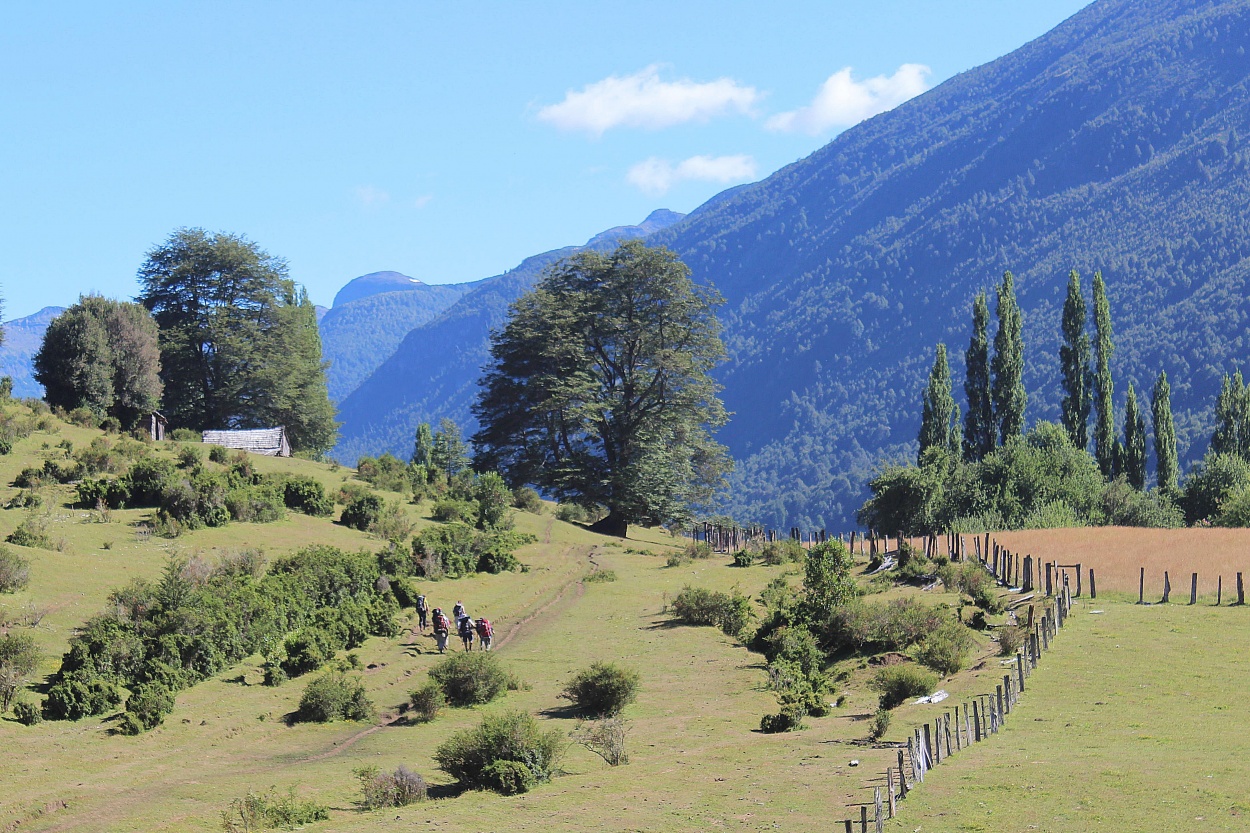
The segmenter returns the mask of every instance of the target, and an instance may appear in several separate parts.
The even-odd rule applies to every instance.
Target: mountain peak
[[[334,298],[333,307],[338,307],[355,300],[384,292],[403,291],[425,286],[424,282],[395,271],[379,271],[355,278],[343,287]]]

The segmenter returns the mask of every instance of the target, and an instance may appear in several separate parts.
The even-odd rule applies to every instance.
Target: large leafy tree
[[[935,359],[923,397],[921,426],[919,434],[919,446],[918,459],[922,458],[929,448],[940,447],[958,454],[958,450],[950,448],[953,442],[957,442],[958,434],[952,432],[952,421],[955,417],[956,406],[951,393],[951,380],[945,344],[938,343],[936,350]]]
[[[1100,272],[1096,272],[1093,279],[1094,318],[1096,339],[1095,348],[1096,367],[1094,389],[1094,402],[1096,414],[1095,427],[1095,458],[1104,476],[1109,478],[1116,471],[1117,443],[1115,435],[1113,399],[1113,382],[1110,369],[1110,361],[1114,350],[1110,312],[1104,281]]]
[[[670,250],[628,241],[610,253],[583,251],[552,266],[536,288],[513,304],[507,326],[492,336],[491,357],[474,410],[482,427],[474,437],[478,467],[500,470],[514,487],[529,482],[551,491],[560,499],[607,509],[607,516],[595,526],[601,531],[623,536],[629,523],[655,524],[683,520],[721,484],[730,464],[725,448],[713,440],[710,432],[728,419],[709,371],[725,356],[714,308],[722,302],[718,292],[692,283],[688,269]]]
[[[139,301],[152,313],[160,328],[166,410],[174,425],[198,429],[285,426],[293,449],[322,452],[333,446],[337,428],[327,392],[315,312],[305,293],[288,276],[286,264],[243,237],[224,233],[210,234],[201,229],[186,228],[175,231],[165,243],[151,250],[138,274],[143,289]]]
[[[1086,305],[1081,292],[1079,274],[1073,269],[1069,276],[1068,288],[1062,315],[1063,343],[1060,348],[1060,360],[1064,395],[1062,401],[1062,423],[1076,448],[1085,449],[1088,445],[1088,423],[1091,407],[1090,339],[1086,331]]]
[[[1154,444],[1157,468],[1157,484],[1159,489],[1171,492],[1176,489],[1179,470],[1176,432],[1170,397],[1170,387],[1165,370],[1157,378],[1152,394],[1152,417],[1154,432]]]
[[[966,373],[964,388],[968,403],[968,411],[964,419],[964,456],[971,461],[979,461],[994,449],[996,432],[994,425],[993,406],[990,391],[990,368],[988,332],[989,314],[986,294],[982,292],[975,297],[973,305],[973,332],[965,355]]]
[[[1016,296],[1012,272],[1006,272],[997,290],[997,307],[998,328],[994,340],[995,353],[992,362],[992,381],[991,394],[1000,442],[1005,444],[1009,439],[1023,434],[1027,396],[1023,382],[1024,358],[1023,333],[1023,315]]]
[[[98,296],[84,296],[49,324],[40,347],[34,358],[34,377],[46,389],[45,398],[50,404],[68,409],[87,408],[99,416],[114,416],[127,428],[133,427],[144,414],[158,407],[162,391],[157,325],[147,310],[137,304],[108,299]]]

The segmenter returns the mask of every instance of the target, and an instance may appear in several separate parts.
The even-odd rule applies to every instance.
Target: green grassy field
[[[760,716],[777,709],[762,659],[712,628],[680,627],[666,611],[667,601],[688,584],[756,594],[770,579],[797,566],[733,568],[724,555],[668,568],[665,556],[679,543],[661,531],[640,531],[628,541],[610,540],[545,515],[517,513],[518,528],[539,538],[519,553],[528,571],[423,584],[432,604],[448,607],[457,600],[495,622],[498,655],[530,686],[485,707],[449,710],[432,724],[414,725],[399,717],[399,707],[436,659],[432,638],[415,633],[408,618],[398,639],[372,638],[359,649],[367,691],[381,712],[377,723],[284,724],[304,688],[301,679],[276,688],[262,687],[258,656],[181,693],[163,725],[136,738],[112,735],[110,717],[27,726],[0,719],[0,831],[216,830],[227,804],[251,790],[290,789],[331,806],[331,820],[312,828],[339,831],[398,829],[673,831],[738,830],[829,830],[871,794],[866,788],[895,758],[892,746],[935,707],[902,705],[882,746],[864,745],[877,697],[863,683],[872,670],[861,660],[849,661],[845,704],[801,731],[773,736],[758,732]],[[1119,823],[1106,829],[1170,829],[1197,816],[1236,822],[1236,783],[1247,783],[1246,744],[1235,731],[1246,717],[1233,692],[1248,662],[1234,639],[1245,610],[1108,605],[1103,615],[1077,614],[1032,680],[1025,700],[1004,733],[943,765],[905,802],[892,830],[1096,829],[1091,813]],[[570,743],[563,776],[521,797],[472,792],[375,814],[359,810],[355,767],[407,765],[425,776],[444,797],[448,780],[430,760],[435,747],[454,731],[476,724],[487,711],[521,709],[566,733],[577,725],[557,695],[574,671],[600,658],[631,666],[642,674],[641,696],[628,710],[630,763],[613,769],[589,751]],[[65,506],[70,490],[47,486],[64,551],[22,550],[34,565],[29,589],[0,597],[0,619],[14,621],[33,608],[47,610],[34,632],[46,657],[41,673],[52,673],[75,627],[100,610],[109,592],[135,576],[157,577],[172,552],[215,554],[258,546],[272,559],[313,542],[376,550],[381,542],[328,521],[292,514],[277,524],[230,524],[168,540],[135,536],[146,510],[114,512],[110,523]],[[96,433],[58,423],[56,433],[37,432],[0,460],[1,484],[67,437],[85,445]],[[982,635],[970,669],[941,682],[955,700],[986,690],[999,673],[989,638]],[[259,459],[257,468],[309,473],[335,491],[354,473],[304,461]],[[17,527],[23,510],[0,511],[0,536]],[[596,566],[616,572],[614,583],[580,580]],[[427,525],[423,506],[407,506],[415,523]],[[955,596],[933,590],[925,600],[955,602]],[[888,595],[920,593],[916,588],[895,588]]]

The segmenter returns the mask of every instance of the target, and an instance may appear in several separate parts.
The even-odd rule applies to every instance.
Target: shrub
[[[25,588],[29,582],[29,561],[20,554],[10,550],[6,547],[0,546],[0,592],[13,592]]]
[[[397,501],[388,501],[368,527],[370,533],[389,541],[399,543],[405,543],[412,533],[413,525],[402,505]]]
[[[684,553],[686,557],[692,560],[699,560],[711,558],[713,554],[712,548],[708,543],[699,541],[691,541],[685,548]]]
[[[76,720],[89,716],[101,714],[120,703],[121,695],[115,686],[100,677],[90,676],[84,678],[69,675],[52,684],[42,705],[43,718],[50,719]]]
[[[374,706],[366,695],[364,687],[359,678],[337,671],[330,671],[310,681],[301,697],[298,710],[299,719],[310,722],[327,722],[339,719],[363,721],[372,719],[375,713]]]
[[[362,531],[368,531],[377,519],[384,506],[382,498],[373,494],[365,494],[356,498],[349,503],[343,511],[340,520],[343,525]]]
[[[285,796],[278,796],[272,792],[259,794],[249,792],[245,797],[232,801],[228,808],[221,813],[222,826],[226,833],[251,833],[266,828],[293,830],[315,822],[329,819],[328,807],[309,800],[301,800],[296,797],[293,789]]]
[[[805,552],[801,545],[792,539],[784,539],[765,543],[761,549],[761,560],[766,564],[774,566],[786,563],[797,563],[803,560]]]
[[[1020,650],[1024,643],[1026,631],[1017,625],[1006,625],[998,630],[1000,656],[1013,656]]]
[[[428,670],[429,676],[441,689],[450,704],[462,707],[487,703],[502,695],[509,687],[512,678],[494,653],[478,651],[454,653],[447,656]]]
[[[891,709],[903,703],[909,698],[925,696],[933,692],[938,680],[936,675],[913,664],[905,663],[881,668],[870,682],[870,687],[880,694],[880,708]]]
[[[283,499],[287,508],[313,516],[324,517],[333,514],[334,502],[326,493],[323,485],[318,481],[310,477],[300,477],[294,476],[286,479],[283,485]]]
[[[14,716],[17,721],[27,726],[33,726],[42,722],[42,715],[39,706],[28,701],[19,701],[14,705],[13,710]]]
[[[192,429],[184,428],[171,429],[166,438],[175,442],[202,442],[202,434]],[[221,446],[213,446],[216,448]]]
[[[138,734],[159,725],[174,706],[174,696],[166,687],[158,683],[151,683],[138,687],[126,702],[125,719],[119,729],[120,734]]]
[[[974,643],[968,628],[959,621],[949,619],[926,637],[915,655],[920,662],[946,676],[953,674],[961,669]]]
[[[211,462],[224,465],[228,463],[228,450],[223,446],[215,445],[210,448],[208,457]]]
[[[558,764],[564,753],[565,743],[559,730],[543,732],[533,717],[520,711],[486,716],[478,727],[457,732],[437,748],[434,757],[440,768],[468,788],[489,789],[508,795],[526,792],[538,784],[549,781],[557,772]]]
[[[40,655],[32,635],[20,633],[6,633],[0,637],[0,713],[6,712],[17,693],[37,667],[40,659]]]
[[[355,770],[354,774],[361,783],[362,800],[361,804],[364,809],[373,810],[406,806],[412,803],[425,800],[427,796],[427,786],[422,776],[401,765],[392,773],[383,773],[376,767],[366,767]]]
[[[48,519],[46,515],[38,514],[31,512],[5,540],[19,546],[52,550],[58,548],[48,533]]]
[[[513,501],[513,496],[502,476],[492,471],[480,475],[474,484],[473,495],[477,508],[476,522],[479,529],[511,528],[513,522],[512,513],[510,508]]]
[[[335,649],[331,635],[321,628],[312,626],[302,628],[285,639],[285,656],[280,664],[283,671],[290,677],[298,676],[317,669],[333,656]]]
[[[202,465],[202,458],[199,451],[194,446],[183,446],[179,452],[178,457],[178,464],[180,468],[189,469],[195,469]]]
[[[473,500],[460,500],[448,497],[437,501],[432,508],[431,517],[436,521],[443,523],[451,523],[456,522],[468,524],[476,523],[479,508]]]
[[[446,697],[439,684],[432,680],[420,688],[410,693],[409,698],[411,711],[418,722],[432,722],[446,705]]]
[[[879,707],[872,719],[869,730],[869,739],[873,741],[879,741],[885,734],[888,730],[891,722],[892,712],[888,709],[883,707]]]
[[[765,733],[778,733],[792,731],[802,728],[802,719],[804,715],[796,709],[786,709],[778,713],[766,715],[761,719],[760,730]]]
[[[13,481],[13,485],[19,488],[37,489],[43,487],[45,480],[45,473],[42,467],[29,466],[22,469]]]
[[[571,735],[578,743],[601,757],[611,766],[617,766],[629,762],[625,747],[625,741],[630,727],[628,723],[619,717],[608,717],[588,724],[580,723]]]
[[[781,626],[762,640],[763,653],[770,662],[780,659],[797,664],[804,676],[811,678],[820,672],[824,657],[813,634],[807,628],[799,626]]]
[[[407,465],[388,452],[375,459],[368,456],[360,457],[357,464],[357,476],[379,489],[403,493],[407,492],[411,487],[410,476]]]
[[[518,509],[534,514],[541,514],[543,510],[543,504],[540,496],[537,491],[529,487],[520,487],[512,491],[513,506]]]
[[[671,607],[675,615],[686,624],[695,625],[712,625],[717,624],[726,595],[700,587],[687,586],[672,600]]]
[[[605,662],[595,662],[587,668],[578,671],[559,696],[574,703],[579,711],[586,715],[594,717],[604,717],[617,714],[636,699],[639,677],[636,671]]]
[[[749,549],[742,549],[733,554],[733,566],[738,567],[750,567],[754,559],[754,555]]]
[[[583,581],[589,583],[600,583],[613,582],[617,580],[617,574],[612,570],[598,569],[594,569],[584,577]]]

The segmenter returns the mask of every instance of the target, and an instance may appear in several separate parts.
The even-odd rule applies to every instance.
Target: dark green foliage
[[[295,677],[318,669],[333,656],[337,647],[333,636],[324,629],[314,626],[307,626],[296,631],[286,637],[284,644],[285,656],[279,664],[287,677]]]
[[[1059,350],[1063,396],[1061,404],[1062,423],[1076,449],[1085,449],[1088,445],[1088,424],[1092,403],[1091,392],[1092,380],[1090,366],[1091,351],[1090,340],[1086,330],[1086,305],[1081,291],[1079,273],[1073,269],[1069,276],[1068,288],[1062,315],[1062,330],[1063,340]]]
[[[1151,402],[1157,472],[1156,481],[1159,489],[1171,493],[1176,491],[1179,469],[1176,430],[1172,412],[1171,399],[1171,390],[1165,371],[1161,371],[1154,385]]]
[[[1186,522],[1192,525],[1205,520],[1215,521],[1219,516],[1221,509],[1226,500],[1250,485],[1250,464],[1238,455],[1221,453],[1211,451],[1190,472],[1185,482],[1180,504],[1185,514]]]
[[[812,547],[807,553],[804,562],[804,583],[805,601],[813,619],[821,618],[833,608],[847,603],[858,595],[858,590],[851,572],[854,565],[853,556],[842,541],[832,539]]]
[[[58,542],[53,540],[48,533],[48,519],[46,515],[32,510],[5,539],[8,543],[30,548],[51,549],[58,549]]]
[[[383,499],[375,494],[365,494],[355,499],[345,507],[340,518],[341,524],[362,531],[368,531],[372,525],[376,522],[384,507]]]
[[[1145,421],[1138,404],[1134,388],[1130,381],[1126,401],[1123,452],[1123,472],[1129,484],[1139,490],[1144,490],[1146,474],[1146,458]]]
[[[802,716],[794,710],[765,715],[761,718],[760,729],[762,733],[779,733],[793,731],[802,728]]]
[[[1096,272],[1093,279],[1094,321],[1096,337],[1095,348],[1096,366],[1094,382],[1094,402],[1096,414],[1095,431],[1095,458],[1104,477],[1111,477],[1115,472],[1115,436],[1113,398],[1114,387],[1110,369],[1110,361],[1114,351],[1109,303],[1101,272]]]
[[[711,625],[719,627],[726,635],[739,637],[755,616],[749,597],[735,590],[728,594],[699,587],[686,586],[670,603],[670,607],[675,616],[686,624],[695,625]]]
[[[30,561],[20,554],[12,551],[6,547],[0,546],[0,593],[14,592],[25,588],[29,582]]]
[[[228,453],[226,448],[222,446],[214,446],[209,449],[209,460],[212,462],[225,465],[228,461]]]
[[[456,422],[448,418],[443,418],[439,424],[439,429],[432,435],[432,447],[430,453],[430,465],[433,470],[439,472],[449,481],[468,468],[468,450],[460,429]]]
[[[517,548],[537,540],[533,535],[511,531],[498,531],[480,532],[462,523],[449,523],[426,528],[413,540],[412,547],[415,574],[431,578],[456,577],[477,572],[497,573],[517,569],[520,565],[514,553]]]
[[[813,679],[819,675],[824,657],[815,637],[808,628],[799,626],[786,626],[782,625],[760,640],[762,652],[769,662],[782,661],[791,663],[797,667],[806,678]]]
[[[848,651],[869,653],[906,650],[922,642],[931,633],[938,629],[949,616],[939,608],[928,606],[912,598],[903,598],[884,603],[855,602],[833,609],[825,619],[814,622],[812,626],[821,647],[833,655]]]
[[[617,714],[636,699],[640,677],[636,671],[605,662],[597,662],[577,672],[563,690],[560,696],[574,703],[580,712],[589,717],[604,717]]]
[[[39,705],[26,701],[19,701],[13,707],[13,715],[16,720],[26,726],[33,726],[41,723],[43,719]]]
[[[332,669],[309,682],[299,702],[298,720],[309,722],[328,722],[340,719],[357,721],[372,720],[375,714],[374,706],[367,696],[360,678]]]
[[[287,508],[313,516],[324,517],[333,514],[334,502],[326,493],[322,483],[310,477],[291,476],[283,480],[283,500]]]
[[[544,732],[532,716],[518,712],[486,715],[478,727],[457,732],[437,748],[433,757],[442,770],[468,788],[493,790],[508,795],[526,792],[556,775],[567,744],[558,729]]]
[[[442,690],[448,702],[454,706],[463,707],[488,703],[506,692],[514,680],[494,653],[479,651],[450,653],[429,669],[429,676]]]
[[[911,698],[925,696],[932,693],[938,682],[936,675],[913,664],[905,663],[885,667],[878,672],[869,685],[880,694],[880,708],[892,709]]]
[[[174,706],[174,697],[172,692],[162,684],[153,682],[138,686],[127,700],[122,723],[119,727],[119,733],[133,735],[139,734],[160,724]]]
[[[431,510],[431,518],[441,523],[475,523],[479,514],[478,507],[474,501],[468,500],[459,500],[449,497],[436,501]]]
[[[889,728],[891,722],[892,712],[888,709],[880,706],[874,714],[870,727],[869,734],[869,740],[878,741],[885,735]]]
[[[410,474],[407,465],[389,453],[385,453],[377,458],[362,456],[357,463],[357,476],[374,486],[375,488],[403,493],[411,488]]]
[[[994,354],[991,364],[991,397],[994,407],[994,417],[1001,445],[1023,433],[1027,396],[1023,382],[1024,366],[1023,317],[1014,288],[1014,278],[1011,272],[1006,272],[996,292],[998,326],[994,340]]]
[[[306,294],[289,279],[285,262],[264,252],[254,243],[238,236],[185,228],[175,231],[163,245],[151,249],[138,274],[143,288],[139,299],[159,324],[165,410],[174,424],[197,429],[285,426],[294,451],[323,452],[333,446],[336,430],[333,407],[328,398],[315,312]]]
[[[728,420],[709,372],[725,355],[713,309],[722,302],[714,290],[691,283],[688,268],[670,251],[629,240],[607,256],[586,250],[553,266],[537,288],[514,303],[508,325],[492,338],[491,358],[474,411],[483,427],[474,437],[479,468],[499,470],[513,485],[534,483],[581,504],[606,506],[609,514],[598,524],[601,531],[623,536],[629,523],[663,523],[690,518],[691,504],[709,498],[730,464],[724,450],[708,433]]]
[[[513,499],[512,492],[502,477],[497,472],[488,472],[477,477],[473,491],[478,510],[476,521],[478,529],[509,528],[512,524],[512,514],[510,510]]]
[[[91,428],[104,416],[112,417],[127,428],[136,424],[141,416],[157,407],[161,399],[162,385],[158,375],[161,365],[156,322],[141,305],[86,295],[49,324],[39,351],[34,358],[34,378],[45,387],[45,399],[51,405],[69,410],[84,408],[94,416]]]
[[[543,511],[543,504],[538,492],[529,487],[522,486],[513,491],[513,506],[518,509],[534,514],[541,514]]]
[[[1105,486],[1099,499],[1098,510],[1101,516],[1100,522],[1113,526],[1128,526],[1166,528],[1179,528],[1185,525],[1185,516],[1175,501],[1178,494],[1176,489],[1162,489],[1144,493],[1130,486],[1122,475]]]
[[[104,713],[121,702],[121,695],[116,686],[101,678],[87,673],[70,676],[63,676],[49,688],[47,696],[42,705],[42,715],[45,719],[60,720],[75,720]]]
[[[968,654],[974,646],[974,641],[967,627],[956,619],[947,619],[938,628],[926,635],[916,653],[916,658],[924,665],[946,676],[954,674],[963,668]]]
[[[953,453],[958,459],[959,453],[951,448],[952,429],[957,423],[955,416],[956,407],[951,394],[951,380],[945,344],[938,344],[932,369],[922,399],[922,412],[918,458],[922,458],[928,449],[937,447]]]

